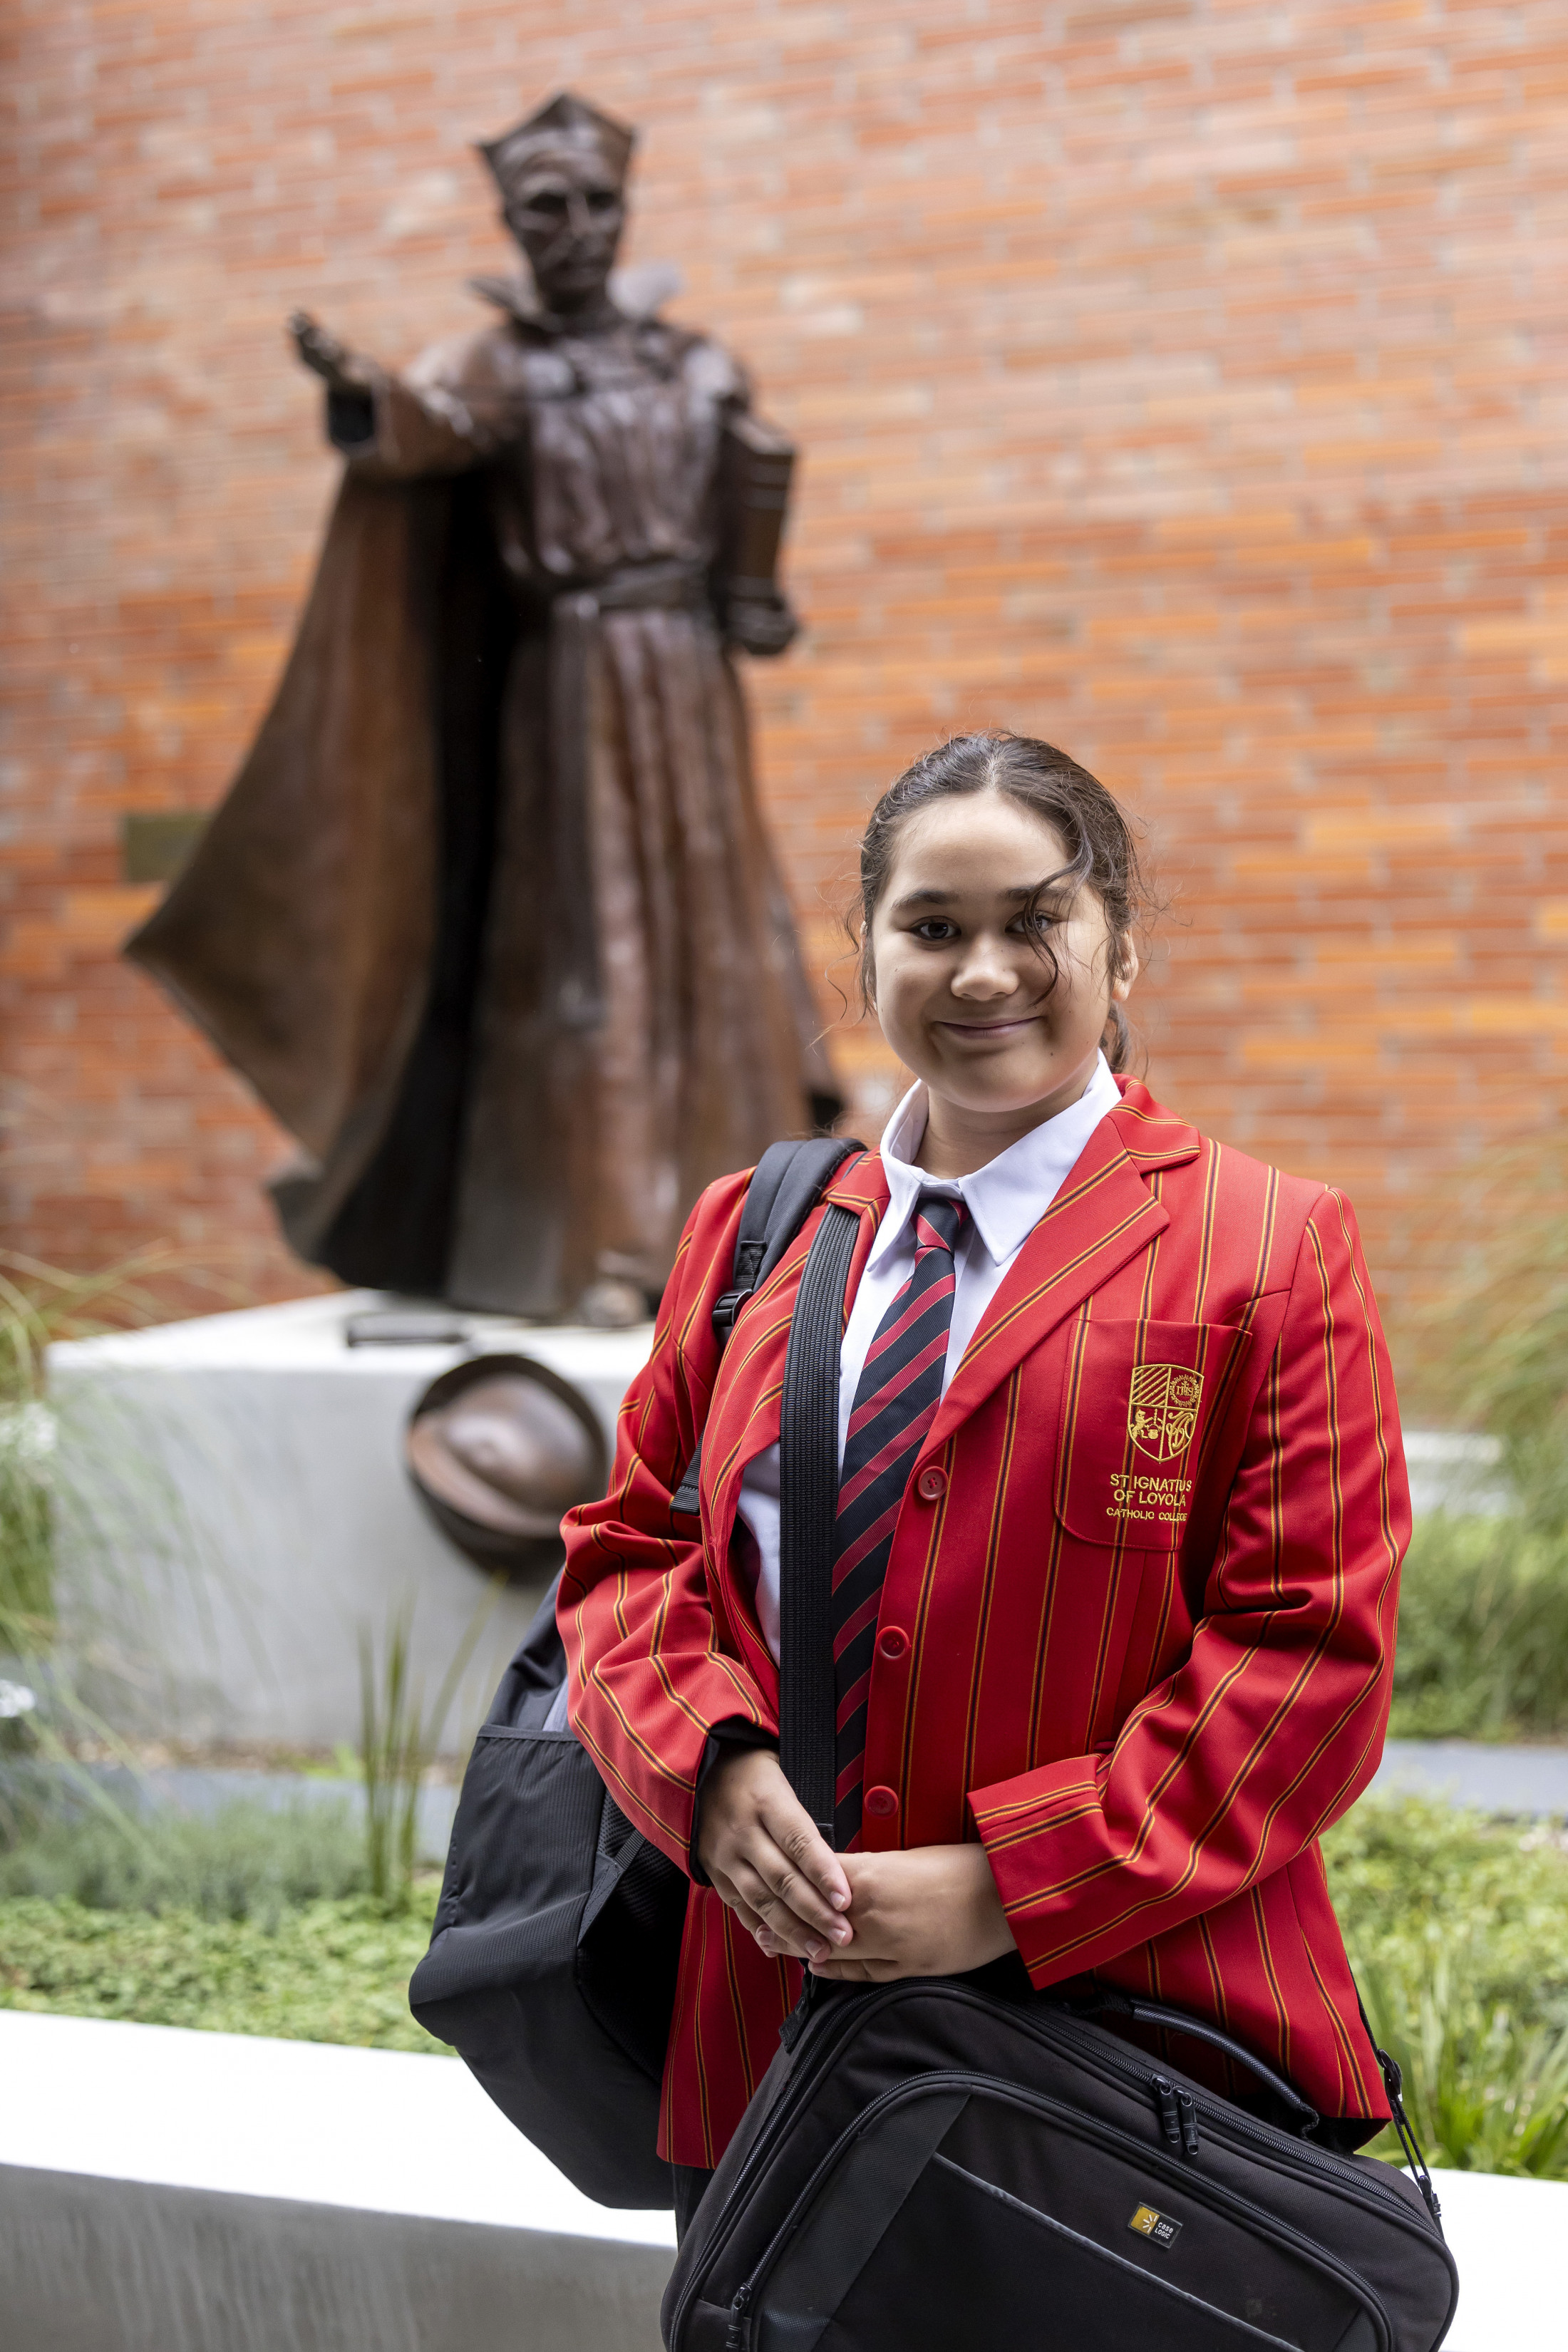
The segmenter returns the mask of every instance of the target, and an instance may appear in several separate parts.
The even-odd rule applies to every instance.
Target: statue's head
[[[602,305],[625,221],[625,187],[636,134],[570,92],[563,92],[493,142],[479,146],[502,194],[502,217],[528,258],[541,299],[549,310],[564,316],[591,311]]]

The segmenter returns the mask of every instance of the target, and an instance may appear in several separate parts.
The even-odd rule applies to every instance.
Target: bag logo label
[[[1147,2204],[1140,2204],[1131,2218],[1128,2227],[1143,2237],[1163,2247],[1168,2247],[1174,2242],[1183,2226],[1181,2222],[1162,2213]]]
[[[1139,1366],[1132,1374],[1128,1408],[1128,1434],[1135,1448],[1156,1462],[1170,1462],[1185,1454],[1193,1439],[1203,1388],[1203,1375],[1186,1368],[1163,1362]]]

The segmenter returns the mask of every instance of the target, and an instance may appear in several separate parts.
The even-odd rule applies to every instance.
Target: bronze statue
[[[128,950],[209,1034],[304,1149],[273,1187],[286,1234],[302,1255],[349,1280],[539,1318],[638,1314],[667,1276],[682,1217],[702,1184],[838,1109],[787,906],[757,808],[732,647],[775,656],[796,628],[774,575],[793,452],[752,414],[744,373],[711,340],[665,321],[613,277],[634,133],[568,93],[482,149],[531,279],[472,281],[500,319],[391,375],[300,314],[291,323],[300,356],[325,381],[328,435],[347,463],[315,583],[280,689],[242,771],[184,874]]]

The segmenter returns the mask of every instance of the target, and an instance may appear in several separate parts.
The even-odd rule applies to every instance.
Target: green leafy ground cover
[[[344,1807],[321,1803],[277,1811],[237,1802],[206,1820],[163,1814],[130,1826],[99,1814],[48,1824],[0,1856],[0,2006],[429,2053],[439,2048],[407,2011],[406,1981],[427,1941],[437,1882],[426,1876],[406,1899],[387,1903],[370,1895],[363,1830]]]
[[[428,1915],[388,1915],[367,1897],[317,1899],[266,1923],[255,1918],[205,1918],[198,1914],[94,1910],[74,1900],[24,1896],[0,1901],[0,2007],[399,2050],[436,2052],[442,2048],[418,2027],[407,2011],[406,1982],[429,1937]]]

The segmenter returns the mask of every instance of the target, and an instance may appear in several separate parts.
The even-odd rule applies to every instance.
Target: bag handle
[[[1139,2021],[1184,2034],[1219,2050],[1262,2082],[1288,2108],[1299,2136],[1308,2137],[1321,2120],[1291,2084],[1221,2030],[1182,2012],[1107,1987],[1063,2005],[1079,2016],[1110,2010]],[[1441,2208],[1426,2161],[1403,2105],[1401,2072],[1396,2062],[1378,2045],[1358,1989],[1358,2010],[1384,2077],[1393,2124],[1413,2179],[1441,2237]]]
[[[1321,2121],[1319,2115],[1284,2076],[1280,2075],[1225,2032],[1188,2014],[1107,1986],[1062,2004],[1074,2015],[1090,2015],[1108,2011],[1140,2022],[1186,2035],[1216,2049],[1263,2084],[1291,2115],[1294,2130],[1306,2137]]]

